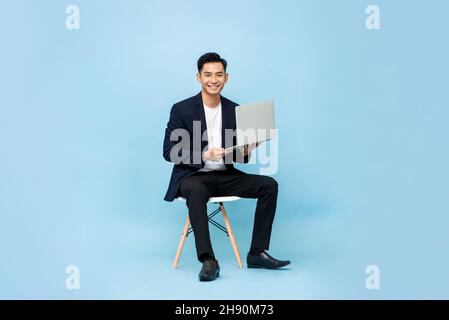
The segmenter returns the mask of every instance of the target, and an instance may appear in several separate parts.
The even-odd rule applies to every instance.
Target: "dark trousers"
[[[238,196],[242,198],[258,198],[255,214],[251,245],[251,249],[262,250],[268,250],[273,222],[276,209],[278,190],[278,184],[273,178],[266,176],[245,173],[235,169],[229,169],[224,171],[198,172],[187,178],[181,183],[179,191],[181,196],[186,198],[189,215],[194,234],[197,254],[200,261],[204,255],[214,257],[213,251],[210,238],[207,208],[207,204],[209,197],[218,196]]]

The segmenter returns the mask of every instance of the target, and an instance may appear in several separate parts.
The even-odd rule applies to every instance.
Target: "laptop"
[[[238,148],[243,148],[246,144],[258,143],[273,139],[276,133],[274,109],[274,101],[268,101],[262,102],[241,105],[235,108],[237,133],[237,145],[224,149],[227,151]]]

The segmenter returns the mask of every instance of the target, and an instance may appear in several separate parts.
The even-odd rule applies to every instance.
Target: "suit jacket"
[[[165,133],[163,148],[163,155],[166,160],[174,164],[167,192],[163,200],[172,201],[178,196],[178,188],[185,179],[204,167],[205,164],[202,158],[202,154],[208,143],[206,132],[207,128],[201,92],[192,97],[177,103],[173,105]],[[222,147],[226,148],[236,144],[236,136],[225,146],[225,130],[228,129],[236,130],[235,106],[239,105],[221,96],[222,112]],[[225,158],[225,163],[227,170],[232,170],[239,171],[232,166],[232,162],[248,163],[248,157],[243,157],[239,151],[235,150]],[[184,135],[174,135],[171,140],[172,132],[177,129],[183,129]],[[171,154],[176,155],[176,159],[171,159]],[[193,124],[196,120],[196,126]]]

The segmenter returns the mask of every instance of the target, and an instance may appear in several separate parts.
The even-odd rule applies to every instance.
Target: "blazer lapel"
[[[208,143],[208,137],[204,133],[207,129],[206,119],[205,118],[205,114],[202,97],[201,92],[196,96],[196,104],[197,112],[198,112],[201,123],[201,135],[200,139],[203,139],[201,140],[202,150]]]
[[[221,97],[222,109],[222,147],[225,148],[230,146],[225,146],[225,129],[227,129],[231,128],[229,122],[229,116],[230,118],[229,112],[230,110],[226,100]]]

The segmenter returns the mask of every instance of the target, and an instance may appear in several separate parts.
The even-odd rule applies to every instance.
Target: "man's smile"
[[[208,88],[212,89],[210,90],[215,90],[219,88],[221,86],[219,85],[208,85]]]

